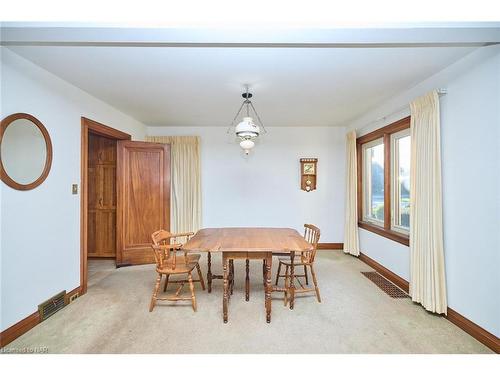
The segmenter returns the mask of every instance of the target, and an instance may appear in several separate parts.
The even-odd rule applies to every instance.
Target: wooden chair
[[[194,233],[171,234],[163,229],[152,234],[152,248],[155,256],[157,277],[150,305],[150,313],[156,304],[157,300],[179,301],[180,300],[191,300],[194,312],[197,309],[194,288],[194,282],[200,282],[203,290],[205,289],[205,285],[199,264],[200,254],[190,254],[185,250],[182,256],[177,256],[177,251],[182,249],[182,244],[176,242],[177,238],[182,237],[190,238]],[[166,276],[164,291],[165,292],[171,275],[180,275],[187,274],[187,280],[172,280],[171,283],[181,283],[174,295],[163,297],[158,297],[162,276]],[[190,285],[191,297],[182,297],[180,293],[183,287],[186,282]],[[199,276],[199,280],[193,280],[192,275],[194,268],[196,268]]]
[[[315,292],[318,302],[321,302],[321,298],[316,276],[313,265],[314,263],[317,247],[320,237],[320,229],[313,225],[309,224],[304,224],[304,238],[313,245],[313,250],[302,252],[299,257],[295,258],[293,263],[294,269],[298,266],[302,266],[304,270],[304,274],[298,274],[294,272],[294,279],[299,283],[300,287],[295,289],[294,293],[298,293]],[[290,284],[290,268],[292,264],[291,257],[279,257],[279,264],[275,283],[277,286],[280,278],[285,278],[285,301],[284,299],[285,306],[288,302],[288,291]],[[301,278],[305,278],[305,285],[308,285],[308,276],[307,269],[309,266],[314,284],[314,288],[308,288],[303,285],[300,280]],[[285,273],[281,275],[281,267],[285,265]]]
[[[249,286],[249,260],[246,260],[246,299],[248,302],[250,293]],[[318,236],[316,244],[316,247],[319,240],[319,229],[313,225],[305,224],[304,226],[306,230],[304,234],[304,238],[310,242],[312,242],[307,238],[311,235],[308,231],[308,227],[313,227],[318,230]],[[305,277],[305,281],[306,285],[309,285],[308,271],[306,265],[303,265],[304,275],[294,275],[300,277]],[[263,260],[262,269],[263,284],[265,288],[266,282],[266,262],[267,261]],[[277,252],[273,252],[272,255],[274,257],[287,257],[289,253]],[[281,265],[280,263],[276,279],[275,285],[278,285],[278,281],[280,277],[285,277],[285,275],[280,275],[279,272]],[[299,264],[295,263],[293,264],[296,266]]]
[[[181,246],[178,248],[182,248],[182,244],[178,243],[176,238],[180,238],[184,237],[187,242],[195,233],[191,232],[177,234],[173,234],[164,230],[160,230],[155,232],[151,235],[153,244],[157,246],[162,246],[166,247],[167,245],[176,244]],[[203,290],[205,290],[205,285],[200,266],[199,262],[201,255],[199,254],[188,253],[188,262],[197,262],[196,267],[199,279],[192,281],[195,282],[199,282],[201,285]],[[163,291],[165,292],[170,278],[166,277],[165,283]],[[178,260],[184,261],[184,257],[182,257]]]

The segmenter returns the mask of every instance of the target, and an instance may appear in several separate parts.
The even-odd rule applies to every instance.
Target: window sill
[[[409,236],[403,234],[395,231],[389,230],[383,228],[367,222],[359,221],[357,226],[359,227],[377,234],[402,244],[409,247]]]

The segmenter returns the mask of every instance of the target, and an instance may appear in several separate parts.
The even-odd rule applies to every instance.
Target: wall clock
[[[312,191],[316,189],[317,177],[317,164],[318,158],[300,158],[301,174],[301,189],[307,192]]]

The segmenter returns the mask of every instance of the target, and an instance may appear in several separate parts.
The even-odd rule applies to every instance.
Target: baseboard
[[[40,321],[39,312],[37,311],[0,333],[0,348],[5,346],[36,326]]]
[[[0,333],[0,348],[2,348],[19,337],[33,328],[40,323],[40,319],[39,312],[37,311],[32,314],[17,323],[6,329]],[[78,287],[67,293],[66,298],[69,300],[70,297],[80,291],[80,287]]]
[[[447,312],[446,318],[451,322],[460,328],[480,342],[487,346],[496,353],[500,353],[500,339],[493,334],[487,331],[473,322],[463,316],[454,310],[448,307]]]
[[[317,248],[319,250],[342,250],[343,248],[343,243],[318,243]]]
[[[458,327],[492,350],[496,353],[500,353],[500,342],[499,338],[468,319],[449,307],[447,309],[447,314],[445,318]],[[408,293],[409,291],[409,282],[405,280],[369,257],[361,253],[359,259],[371,267],[383,276],[400,288]]]
[[[361,252],[358,258],[365,263],[371,267],[379,273],[384,277],[403,290],[407,293],[409,292],[409,283],[405,280],[393,272],[383,266],[371,258]]]

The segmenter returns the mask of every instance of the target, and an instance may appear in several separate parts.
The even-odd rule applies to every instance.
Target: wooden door
[[[116,140],[90,133],[89,132],[88,143],[88,251],[87,255],[90,257],[116,257],[116,144]]]
[[[118,141],[117,154],[117,266],[154,263],[154,256],[151,247],[151,234],[160,229],[170,230],[170,145],[147,142]]]

